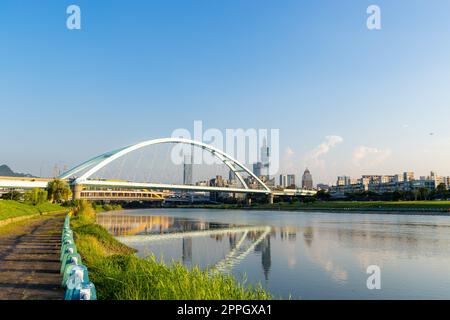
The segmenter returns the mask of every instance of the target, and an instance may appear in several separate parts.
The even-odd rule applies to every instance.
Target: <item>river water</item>
[[[169,264],[176,259],[189,267],[196,266],[214,268],[220,272],[232,274],[241,280],[245,279],[250,284],[260,283],[277,298],[312,299],[450,299],[450,216],[379,214],[225,210],[195,209],[146,209],[121,211],[99,215],[97,220],[122,242],[137,249],[141,257],[153,255]],[[372,276],[370,283],[380,284],[380,289],[368,289],[367,281],[371,274],[367,274],[367,267],[377,265],[381,273]]]

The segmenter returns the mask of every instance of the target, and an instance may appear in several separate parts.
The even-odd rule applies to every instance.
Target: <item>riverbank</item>
[[[84,218],[74,217],[72,221],[72,229],[75,235],[75,241],[79,252],[90,273],[90,280],[96,285],[98,298],[105,300],[221,300],[271,299],[271,297],[260,287],[255,288],[246,286],[237,282],[232,276],[215,273],[210,274],[208,270],[201,270],[197,268],[188,269],[180,263],[174,263],[170,266],[165,265],[154,258],[144,259],[137,257],[134,250],[117,241],[108,231],[93,221],[88,221]]]
[[[205,205],[186,205],[176,206],[180,208],[223,209],[232,210],[232,209],[241,210],[262,210],[277,211],[281,210],[288,211],[315,211],[338,212],[365,212],[418,214],[429,213],[435,214],[450,215],[450,201],[369,201],[365,202],[361,201],[356,202],[346,201],[317,201],[310,203],[296,202],[290,203],[284,202],[272,204],[255,204],[251,205],[231,204]]]
[[[62,213],[68,210],[57,204],[48,203],[48,202],[36,205],[29,204],[12,200],[0,200],[0,226],[4,226],[13,223],[25,220],[42,215],[50,214],[55,213]]]

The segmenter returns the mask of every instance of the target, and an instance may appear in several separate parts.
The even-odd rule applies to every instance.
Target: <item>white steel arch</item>
[[[95,173],[113,161],[129,153],[148,146],[160,144],[175,143],[187,144],[200,147],[217,157],[234,172],[234,173],[246,190],[250,190],[239,172],[245,172],[258,182],[265,192],[269,193],[272,191],[261,180],[242,164],[238,161],[224,152],[212,146],[194,140],[179,138],[164,138],[158,139],[148,140],[119,149],[102,154],[83,163],[64,173],[59,177],[62,179],[66,179],[85,169],[91,168],[74,181],[77,184],[81,184],[86,181]]]

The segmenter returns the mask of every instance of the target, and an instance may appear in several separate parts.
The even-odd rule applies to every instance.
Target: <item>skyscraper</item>
[[[288,189],[290,186],[291,188],[296,186],[295,177],[295,175],[293,174],[288,174],[287,177],[287,185]]]
[[[302,187],[303,189],[312,190],[313,188],[313,181],[312,176],[307,167],[303,174],[302,179]]]
[[[279,186],[285,188],[287,185],[287,175],[281,174],[280,173],[279,180]]]
[[[253,173],[258,177],[260,177],[262,174],[262,163],[260,162],[258,162],[253,164]]]
[[[193,155],[191,152],[191,155],[186,155],[184,156],[183,175],[183,184],[186,185],[192,185],[192,175],[193,159]]]
[[[270,149],[267,145],[267,141],[265,137],[264,137],[261,149],[260,150],[261,153],[260,156],[262,166],[261,170],[261,174],[262,176],[266,176],[268,181],[270,179],[269,175],[270,155]]]

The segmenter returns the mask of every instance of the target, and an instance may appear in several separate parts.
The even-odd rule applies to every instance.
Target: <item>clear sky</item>
[[[161,1],[1,0],[0,8],[0,163],[6,163],[17,171],[50,174],[55,163],[71,166],[102,152],[143,140],[169,136],[177,127],[192,130],[194,120],[202,120],[205,128],[279,128],[284,173],[300,173],[308,165],[316,182],[334,182],[337,175],[357,176],[364,173],[395,173],[410,169],[423,176],[432,170],[450,176],[450,4],[447,0],[397,0],[393,1],[335,0],[308,1],[292,0],[167,0]],[[382,30],[370,31],[366,28],[366,9],[372,3],[381,7]],[[66,25],[66,7],[71,4],[79,4],[82,14],[81,30],[67,30]]]

